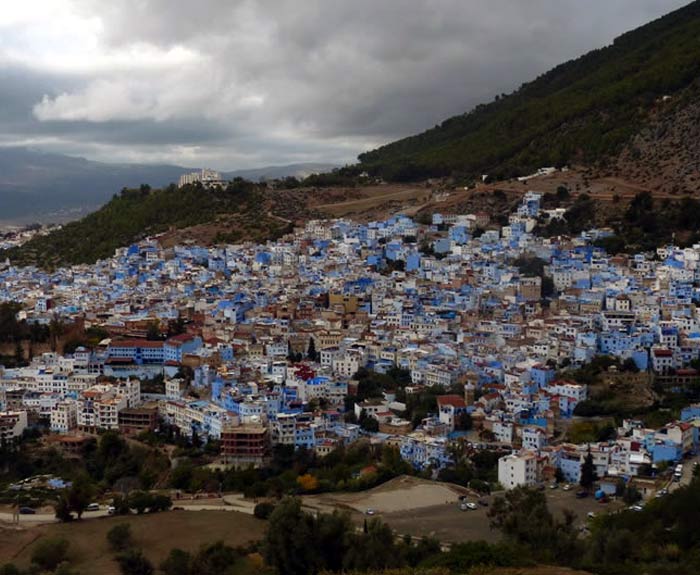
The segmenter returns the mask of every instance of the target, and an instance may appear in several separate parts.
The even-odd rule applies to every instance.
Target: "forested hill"
[[[276,237],[288,231],[288,225],[280,218],[269,215],[262,186],[242,179],[235,179],[224,189],[205,189],[199,184],[177,188],[173,185],[156,191],[145,185],[137,189],[125,189],[100,209],[45,236],[37,236],[22,246],[0,253],[0,258],[9,257],[12,263],[20,265],[33,264],[48,268],[68,264],[92,263],[99,259],[112,256],[116,248],[128,245],[148,235],[194,227],[203,224],[207,233],[218,233],[217,239],[234,242],[241,239],[262,240]]]
[[[487,173],[500,178],[529,173],[542,166],[576,163],[609,163],[642,128],[663,114],[672,114],[697,98],[697,80],[700,75],[700,0],[617,38],[611,45],[560,65],[510,94],[462,115],[447,119],[442,124],[423,133],[394,142],[359,156],[361,169],[391,180],[417,180],[432,176],[461,175],[473,178]]]

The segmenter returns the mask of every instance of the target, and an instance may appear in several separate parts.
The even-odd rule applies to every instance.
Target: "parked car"
[[[94,502],[88,505],[86,510],[89,511],[98,511],[100,510],[100,506],[98,503],[94,503]]]
[[[375,515],[376,511],[374,509],[370,508],[368,508],[367,510],[366,508],[365,514],[369,516]]]
[[[36,514],[36,512],[33,508],[24,506],[19,508],[19,513],[23,515],[32,515]]]
[[[557,483],[551,483],[549,486],[549,488],[553,490],[558,488],[558,487]]]
[[[469,510],[477,510],[478,508],[477,504],[473,502],[470,502],[466,504],[466,505]]]
[[[108,506],[107,511],[109,515],[114,515],[116,512],[116,508],[117,507],[109,505],[111,506]]]
[[[576,495],[575,495],[577,499],[582,499],[588,497],[588,492],[584,490],[576,492]]]
[[[590,519],[592,519],[596,517],[596,513],[592,511],[591,511],[587,513],[587,517]]]
[[[642,505],[637,504],[632,506],[629,509],[634,511],[639,512],[643,510],[643,509]]]
[[[567,491],[571,490],[571,486],[570,484],[566,484],[561,488],[565,491]]]

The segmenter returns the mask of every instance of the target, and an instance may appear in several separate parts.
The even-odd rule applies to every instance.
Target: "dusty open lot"
[[[19,531],[8,528],[0,529],[0,565],[11,561],[23,569],[29,565],[32,551],[39,540],[46,537],[64,537],[70,542],[69,554],[72,566],[78,571],[85,574],[118,575],[119,571],[106,540],[106,534],[116,524],[129,522],[137,548],[141,547],[146,555],[156,565],[165,558],[171,549],[175,547],[191,551],[197,550],[201,544],[222,540],[230,546],[244,545],[262,538],[266,528],[266,523],[249,515],[230,511],[173,511],[150,515],[100,518],[67,524],[55,524],[38,526]]]
[[[352,190],[352,199],[342,201],[320,202],[311,197],[308,206],[331,217],[352,217],[359,220],[376,218],[381,216],[385,217],[392,213],[408,208],[422,205],[431,200],[432,190],[421,185],[406,185],[389,184],[380,186],[369,186]]]
[[[443,542],[455,542],[475,540],[497,541],[501,533],[490,529],[487,513],[494,496],[480,497],[466,489],[453,485],[429,481],[411,477],[400,477],[371,490],[357,493],[333,493],[304,497],[304,504],[307,509],[328,512],[338,509],[349,511],[353,520],[360,525],[367,516],[366,511],[372,508],[375,517],[379,517],[400,534],[409,534],[416,537],[431,536]],[[602,513],[620,508],[623,504],[614,502],[606,504],[597,503],[592,497],[577,500],[575,485],[570,491],[547,489],[545,493],[551,511],[559,515],[566,509],[573,511],[576,516],[576,526],[586,524],[588,512]],[[459,507],[459,495],[466,495],[468,501],[475,502],[479,500],[486,502],[488,506],[479,505],[476,510],[462,511]]]
[[[317,504],[324,506],[335,506],[363,513],[368,509],[372,509],[379,513],[386,513],[407,511],[444,504],[456,504],[460,495],[467,494],[468,490],[448,484],[422,480],[414,477],[402,476],[367,491],[354,493],[332,493],[309,497],[304,499],[305,505],[310,506]]]
[[[489,507],[480,506],[475,510],[461,511],[456,503],[437,505],[384,513],[380,511],[380,517],[399,533],[403,534],[407,533],[416,536],[432,536],[443,542],[455,542],[475,540],[497,541],[501,536],[499,532],[490,529],[487,513],[493,500],[493,496],[479,498],[488,503]],[[561,489],[547,490],[546,495],[550,510],[556,514],[561,514],[568,509],[576,515],[575,526],[580,527],[587,523],[587,513],[592,511],[598,514],[618,509],[624,505],[618,502],[603,504],[596,502],[593,497],[577,500],[574,488],[568,492]],[[476,497],[469,497],[469,501],[476,501]]]

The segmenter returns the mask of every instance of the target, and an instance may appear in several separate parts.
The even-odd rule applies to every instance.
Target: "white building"
[[[50,418],[50,427],[51,431],[59,433],[67,433],[77,427],[77,417],[78,409],[77,402],[71,399],[67,399],[54,405],[51,411]]]
[[[27,427],[27,411],[5,411],[0,413],[0,442],[3,444],[11,443],[17,440],[22,434]]]
[[[186,185],[201,182],[206,187],[216,185],[226,185],[225,181],[221,179],[221,174],[216,171],[208,169],[202,169],[202,170],[181,175],[178,183],[178,187],[182,187]]]
[[[534,485],[537,481],[537,459],[535,454],[531,452],[523,452],[520,454],[510,454],[499,459],[498,466],[498,480],[505,489],[509,490],[519,486],[529,486]]]

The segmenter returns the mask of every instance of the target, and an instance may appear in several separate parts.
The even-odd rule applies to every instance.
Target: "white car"
[[[365,512],[366,515],[371,516],[375,515],[376,511],[374,509],[370,508],[367,508]]]
[[[594,519],[596,517],[596,513],[592,511],[591,511],[587,513],[587,517],[590,519]]]

